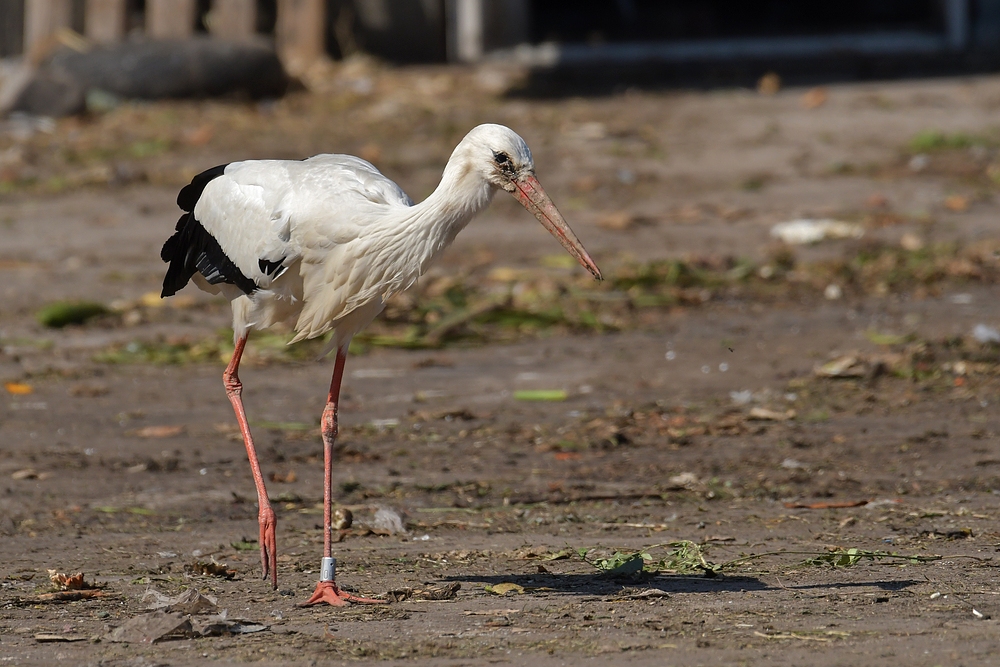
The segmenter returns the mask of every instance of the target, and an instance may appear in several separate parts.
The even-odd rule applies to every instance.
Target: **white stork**
[[[241,429],[257,491],[259,531],[263,577],[277,586],[275,520],[242,402],[238,368],[250,329],[265,328],[282,321],[294,321],[294,342],[333,332],[323,354],[336,350],[334,372],[320,427],[324,446],[324,551],[319,584],[307,604],[379,603],[352,595],[337,587],[331,547],[332,478],[334,446],[338,431],[338,401],[349,341],[382,311],[389,296],[410,287],[473,217],[489,205],[498,188],[510,193],[550,231],[574,258],[599,280],[601,272],[535,178],[532,156],[524,140],[507,127],[488,123],[475,128],[454,148],[439,185],[427,199],[418,205],[370,163],[353,156],[326,154],[299,161],[268,160],[236,162],[206,170],[180,191],[176,202],[184,212],[160,254],[168,264],[161,297],[173,295],[191,280],[202,290],[226,296],[232,304],[235,350],[222,378]]]

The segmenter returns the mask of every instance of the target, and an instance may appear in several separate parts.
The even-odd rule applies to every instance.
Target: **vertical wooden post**
[[[256,30],[256,0],[214,0],[210,16],[209,29],[213,36],[225,39],[236,40],[243,40],[248,39],[254,35]]]
[[[191,36],[194,31],[196,14],[196,0],[146,0],[146,31],[149,36],[155,39],[181,39]]]
[[[21,55],[23,51],[24,37],[24,11],[23,0],[0,0],[0,58],[10,56]]]
[[[120,42],[124,37],[126,25],[126,0],[86,0],[85,19],[85,36],[96,43],[103,44]]]
[[[326,4],[324,0],[278,0],[277,5],[276,39],[278,54],[287,72],[293,76],[301,75],[317,60],[325,54],[326,16]]]
[[[455,39],[457,59],[461,62],[475,62],[481,59],[484,51],[483,47],[484,29],[484,11],[483,0],[457,0],[455,10]]]
[[[481,61],[486,53],[492,50],[515,46],[528,41],[530,34],[530,0],[445,0],[446,53],[448,61],[470,63]]]
[[[47,50],[51,39],[58,30],[70,27],[72,14],[72,0],[26,0],[24,19],[24,51],[28,58],[34,60],[40,59]]]

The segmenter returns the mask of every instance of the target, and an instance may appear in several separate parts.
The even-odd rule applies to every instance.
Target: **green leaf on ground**
[[[90,319],[110,312],[103,304],[92,302],[76,302],[64,301],[50,304],[41,309],[37,314],[37,319],[41,325],[52,328],[60,328],[75,324],[82,324]]]
[[[866,339],[875,344],[888,346],[904,344],[912,341],[913,337],[908,335],[903,335],[887,333],[880,333],[869,329],[865,334]]]
[[[567,400],[569,394],[564,390],[522,390],[514,392],[514,399],[522,401],[562,401]]]
[[[644,553],[640,552],[624,553],[620,552],[616,552],[608,558],[601,558],[590,561],[591,564],[603,572],[610,575],[621,576],[633,575],[637,574],[643,570],[645,564]]]

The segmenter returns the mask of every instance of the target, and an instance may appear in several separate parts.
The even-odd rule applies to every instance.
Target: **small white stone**
[[[930,160],[929,156],[925,154],[919,154],[912,157],[908,165],[910,170],[916,172],[921,172],[928,167]]]
[[[980,323],[973,328],[972,334],[974,339],[980,343],[1000,343],[1000,332],[996,328],[990,327],[984,324]]]
[[[751,403],[753,396],[751,390],[745,390],[741,391],[730,391],[729,396],[735,405],[745,405]]]

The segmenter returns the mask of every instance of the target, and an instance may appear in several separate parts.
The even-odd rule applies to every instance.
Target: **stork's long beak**
[[[530,175],[512,181],[516,188],[511,193],[524,207],[538,219],[541,223],[582,266],[588,270],[596,279],[603,280],[601,271],[585,249],[579,239],[559,212],[534,175]]]

